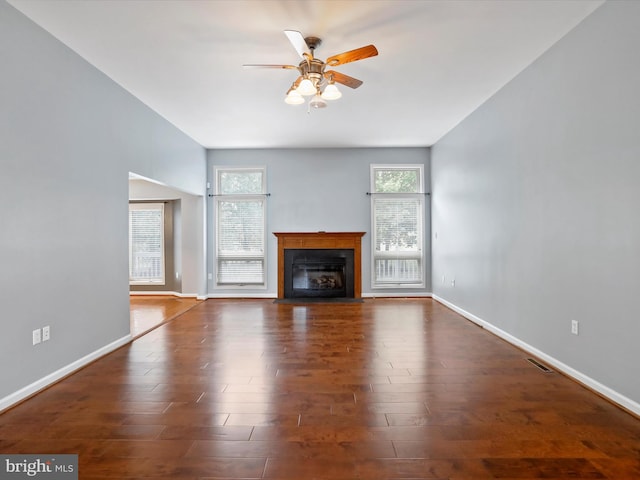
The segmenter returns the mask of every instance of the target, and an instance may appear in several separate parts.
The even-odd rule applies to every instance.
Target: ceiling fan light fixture
[[[305,96],[315,95],[317,92],[316,86],[308,78],[304,78],[300,83],[296,90],[298,94]]]
[[[315,109],[325,108],[328,100],[332,101],[341,98],[342,94],[335,84],[336,83],[355,89],[362,85],[362,81],[331,69],[327,71],[327,67],[334,67],[379,55],[375,45],[369,45],[331,56],[324,61],[314,57],[315,50],[323,42],[320,38],[313,36],[304,37],[299,31],[291,30],[285,30],[285,34],[299,55],[302,59],[298,65],[284,64],[271,65],[267,64],[244,64],[248,67],[271,68],[291,70],[297,70],[300,74],[287,92],[284,100],[288,104],[295,105],[307,103],[309,113],[311,106]],[[304,97],[310,97],[308,104]]]
[[[318,109],[323,108],[325,108],[327,105],[326,101],[319,95],[321,94],[316,94],[313,99],[309,102],[309,107]]]
[[[304,98],[295,90],[291,90],[286,96],[284,102],[290,105],[297,105],[301,104],[305,102]]]
[[[331,83],[330,82],[325,88],[321,96],[323,98],[321,99],[330,100],[335,100],[341,98],[342,94],[335,84]]]

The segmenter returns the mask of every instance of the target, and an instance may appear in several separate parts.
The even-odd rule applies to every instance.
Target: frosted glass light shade
[[[297,105],[301,104],[305,102],[304,98],[296,91],[295,90],[291,90],[287,95],[285,98],[285,103],[292,105]]]
[[[342,93],[340,92],[335,84],[330,84],[325,87],[325,88],[322,94],[322,98],[326,100],[332,100],[339,99],[342,95]]]
[[[317,109],[321,108],[325,108],[327,105],[326,101],[320,96],[321,95],[316,94],[313,99],[309,102],[309,106]]]
[[[303,79],[299,85],[296,90],[300,95],[307,96],[315,95],[317,93],[317,89],[309,79]]]

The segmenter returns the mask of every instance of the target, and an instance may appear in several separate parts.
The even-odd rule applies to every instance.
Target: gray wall
[[[640,109],[640,63],[637,56],[640,43],[640,2],[607,2],[432,148],[433,294],[544,354],[605,393],[639,412],[640,394],[640,323],[637,317],[636,295],[640,288],[640,218],[637,212],[640,201],[640,142],[638,113]],[[580,321],[579,336],[570,334],[570,320]]]
[[[361,148],[357,149],[327,149],[209,150],[208,155],[208,169],[209,181],[214,185],[213,166],[267,166],[267,191],[272,194],[267,201],[267,288],[248,290],[216,289],[213,281],[209,280],[209,292],[213,295],[252,295],[277,296],[277,240],[272,232],[301,231],[367,231],[362,240],[362,294],[422,294],[430,292],[429,243],[429,197],[426,202],[425,224],[427,229],[425,251],[427,260],[426,289],[371,289],[371,270],[370,266],[371,246],[370,225],[371,221],[370,198],[366,194],[370,189],[370,164],[397,164],[408,163],[424,165],[425,184],[429,186],[429,148]],[[209,199],[208,235],[209,241],[209,272],[214,272],[215,238],[214,234],[213,201]]]
[[[129,335],[128,257],[128,172],[133,172],[195,194],[203,195],[206,166],[204,149],[156,114],[6,3],[0,0],[0,231],[0,288],[2,303],[0,346],[0,408],[10,402],[17,392]],[[32,330],[51,325],[51,341],[32,347]]]

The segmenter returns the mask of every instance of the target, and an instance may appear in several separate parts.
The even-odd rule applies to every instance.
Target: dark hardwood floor
[[[0,453],[79,453],[80,479],[270,479],[274,480],[351,479],[640,479],[640,420],[558,373],[545,373],[525,360],[529,356],[430,299],[368,299],[360,304],[275,305],[272,300],[207,300],[0,416]]]
[[[137,338],[162,324],[172,320],[179,315],[189,310],[200,302],[193,298],[182,298],[171,295],[132,295],[130,298],[130,318],[131,334],[133,338]]]

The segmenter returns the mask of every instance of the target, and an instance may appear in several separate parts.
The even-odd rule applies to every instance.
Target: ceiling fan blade
[[[330,81],[332,80],[336,82],[344,85],[354,89],[362,85],[363,82],[360,80],[341,73],[336,71],[331,70],[325,72],[324,76]]]
[[[329,57],[326,61],[326,65],[333,66],[341,65],[347,63],[364,59],[374,56],[378,55],[378,51],[374,45],[370,45],[353,50]]]
[[[261,64],[243,64],[243,67],[260,68],[284,69],[298,69],[298,67],[297,66],[289,65],[283,65]]]
[[[295,49],[302,58],[307,58],[310,54],[308,46],[303,36],[299,31],[291,30],[284,30],[284,32]]]

